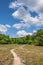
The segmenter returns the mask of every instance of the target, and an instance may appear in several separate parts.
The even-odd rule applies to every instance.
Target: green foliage
[[[38,42],[37,41],[37,45],[42,46],[43,46],[43,30],[39,30],[36,32],[36,36],[35,37]]]
[[[3,34],[0,34],[0,44],[32,44],[36,45],[43,46],[43,30],[39,30],[31,36],[29,35],[26,36],[21,38],[10,38],[10,37]]]

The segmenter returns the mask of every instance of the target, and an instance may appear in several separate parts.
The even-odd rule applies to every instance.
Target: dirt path
[[[14,58],[13,65],[24,65],[21,61],[21,60],[14,51],[14,49],[12,49],[11,52],[13,54]]]

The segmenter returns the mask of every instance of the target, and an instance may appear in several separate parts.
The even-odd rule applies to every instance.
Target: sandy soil
[[[21,61],[20,57],[18,57],[16,53],[15,54],[14,49],[13,49],[11,50],[10,50],[14,57],[13,65],[24,65]]]

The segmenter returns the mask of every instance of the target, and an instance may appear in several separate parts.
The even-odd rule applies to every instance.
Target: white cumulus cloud
[[[22,37],[28,35],[32,35],[32,33],[28,33],[24,30],[21,30],[17,32],[17,36]]]
[[[18,23],[16,24],[15,24],[11,27],[18,29],[20,29],[23,28],[21,29],[28,28],[31,26],[29,24],[25,23]],[[23,22],[23,21],[22,20],[22,22]]]
[[[14,24],[13,27],[19,29],[22,27],[22,24],[18,23],[20,24]]]
[[[12,15],[13,17],[21,20],[24,21],[24,23],[28,24],[28,25],[43,26],[43,18],[42,18],[42,15],[43,15],[43,0],[18,0],[14,2],[11,2],[11,4],[10,4],[10,8],[15,8],[18,7],[18,9],[15,12],[12,13]],[[38,13],[38,16],[35,17],[31,17],[31,15],[29,11],[29,10],[34,11]],[[26,6],[27,8],[27,10],[23,6]],[[27,11],[28,10],[28,11]]]
[[[43,26],[43,0],[17,0],[17,1],[13,2],[10,3],[9,8],[15,9],[15,8],[18,8],[16,9],[17,10],[12,13],[13,18],[20,19],[21,20],[20,23],[16,24],[13,25],[14,28],[19,29],[21,28],[21,29],[28,28],[32,26],[35,26],[37,29]],[[22,37],[22,36],[25,36],[29,34],[29,35],[31,35],[36,32],[36,30],[33,30],[33,32],[32,33],[29,33],[24,30],[21,30],[17,32],[17,36]],[[30,13],[30,10],[31,12],[36,12],[38,15],[35,15],[35,17],[33,17],[33,14]],[[24,6],[26,6],[24,7]],[[26,8],[25,8],[26,7]],[[35,14],[35,13],[34,13]],[[32,16],[31,16],[32,15]]]
[[[10,28],[12,27],[8,24],[4,25],[8,28]]]
[[[8,30],[10,25],[4,25],[0,24],[0,33],[2,34],[6,34],[6,33]]]
[[[13,9],[17,7],[19,7],[23,5],[23,3],[20,3],[16,1],[15,2],[11,2],[9,6],[9,8],[13,8]]]

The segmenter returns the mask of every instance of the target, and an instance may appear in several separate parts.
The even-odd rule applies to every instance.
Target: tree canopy
[[[43,30],[39,29],[41,30],[39,30],[31,36],[30,35],[24,36],[26,37],[16,38],[10,38],[10,37],[3,34],[0,34],[0,44],[31,44],[36,45],[43,46]]]

